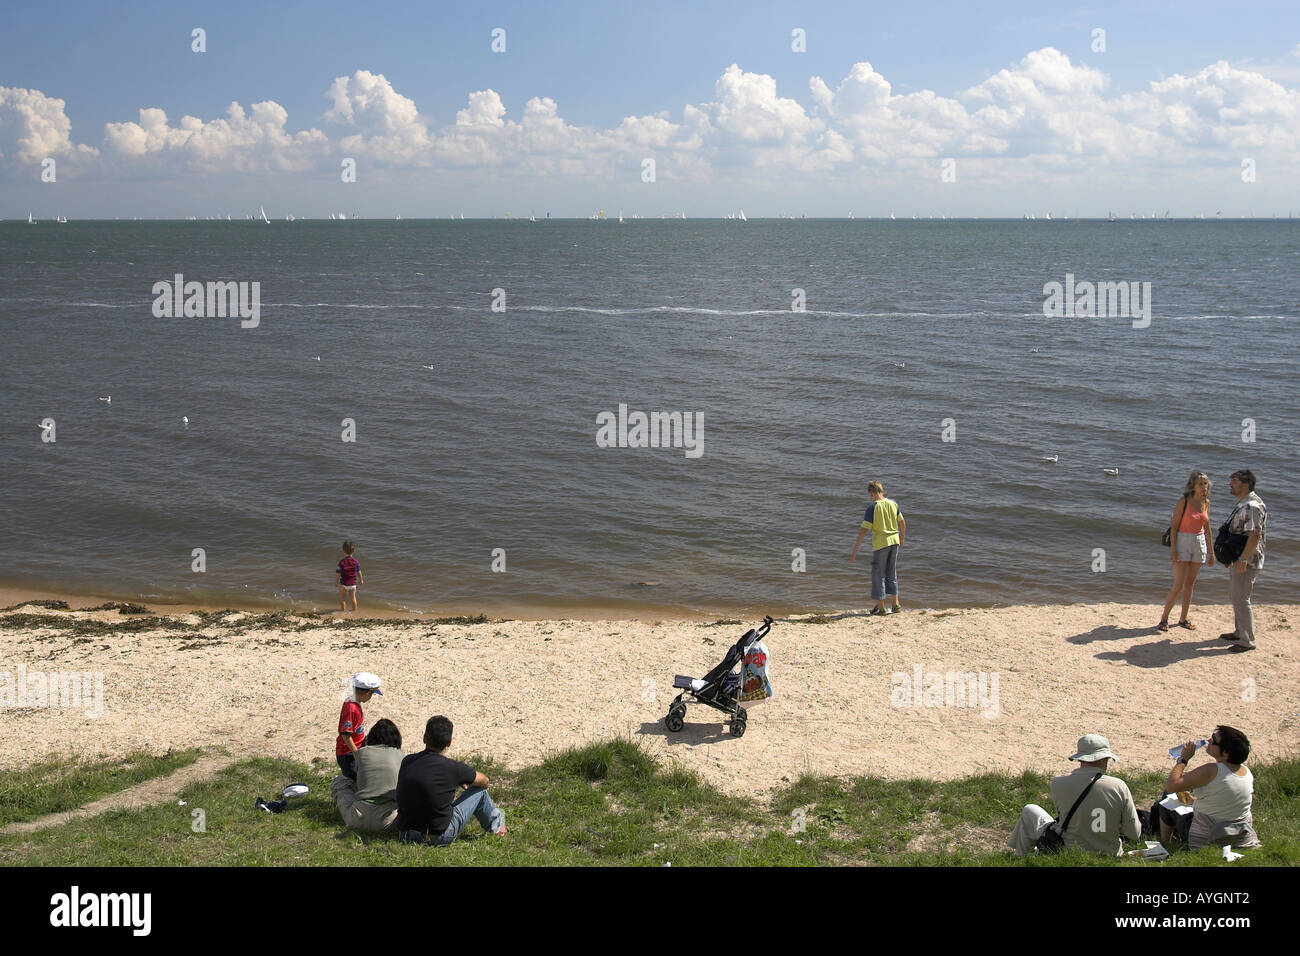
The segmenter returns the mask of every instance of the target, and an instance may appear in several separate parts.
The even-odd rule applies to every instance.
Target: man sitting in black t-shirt
[[[448,758],[443,753],[451,744],[453,725],[446,716],[434,716],[427,721],[424,737],[425,751],[405,757],[400,766],[396,790],[398,809],[397,830],[402,841],[448,845],[452,843],[473,815],[486,832],[505,835],[504,813],[494,805],[487,792],[488,778],[465,763]],[[454,792],[461,786],[468,788],[453,801]]]

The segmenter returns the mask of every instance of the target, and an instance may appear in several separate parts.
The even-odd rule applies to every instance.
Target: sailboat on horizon
[[[740,221],[744,221],[747,222],[748,220],[743,208],[739,212],[739,217]]]
[[[264,207],[259,206],[259,213],[264,223],[269,224],[269,220],[265,212]]]

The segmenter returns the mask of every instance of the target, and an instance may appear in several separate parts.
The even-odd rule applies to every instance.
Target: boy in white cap
[[[379,676],[369,672],[359,672],[353,676],[351,683],[352,692],[342,705],[336,742],[336,757],[341,773],[355,781],[356,777],[355,755],[365,741],[364,715],[360,705],[368,702],[374,694],[382,695]]]
[[[1065,847],[1077,847],[1106,856],[1117,856],[1123,853],[1122,839],[1137,840],[1142,832],[1134,802],[1128,787],[1123,781],[1105,774],[1110,760],[1118,760],[1105,737],[1099,734],[1086,734],[1077,741],[1078,751],[1068,759],[1081,763],[1072,773],[1053,778],[1050,787],[1051,795],[1062,821],[1087,787],[1091,786],[1071,818],[1064,836]],[[1037,839],[1053,818],[1035,803],[1025,807],[1008,843],[1009,848],[1021,855],[1032,852]]]

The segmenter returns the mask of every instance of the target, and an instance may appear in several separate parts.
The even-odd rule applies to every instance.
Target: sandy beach
[[[1168,767],[1167,747],[1227,722],[1251,737],[1255,761],[1295,754],[1300,724],[1300,643],[1290,617],[1300,618],[1300,605],[1257,607],[1258,651],[1235,655],[1217,635],[1232,626],[1229,605],[1197,605],[1192,616],[1199,630],[1154,631],[1159,609],[1149,605],[1083,604],[955,610],[913,609],[881,619],[849,614],[818,623],[777,620],[768,639],[774,698],[751,706],[746,736],[734,740],[716,710],[691,705],[683,732],[669,735],[663,725],[675,674],[703,675],[754,621],[717,625],[695,621],[514,621],[465,625],[415,619],[356,624],[337,617],[172,614],[149,622],[114,610],[80,611],[24,606],[0,614],[1,675],[67,673],[102,674],[102,700],[73,707],[5,706],[9,731],[0,742],[0,766],[16,769],[50,754],[113,755],[131,750],[223,745],[236,756],[265,754],[333,763],[333,741],[344,680],[363,669],[382,675],[384,694],[366,706],[367,722],[388,716],[401,728],[407,752],[417,749],[426,717],[441,712],[455,721],[454,755],[489,754],[514,769],[538,762],[557,749],[621,735],[643,742],[662,762],[676,761],[729,792],[759,797],[804,773],[949,779],[987,771],[1064,771],[1076,737],[1088,732],[1105,733],[1127,769]]]

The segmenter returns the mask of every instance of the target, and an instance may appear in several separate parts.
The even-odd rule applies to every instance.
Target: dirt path
[[[237,759],[227,755],[207,755],[167,776],[154,778],[94,801],[74,810],[51,814],[31,820],[13,823],[0,829],[0,834],[17,834],[28,833],[116,810],[136,809],[177,799],[182,791],[192,783],[216,775]]]

